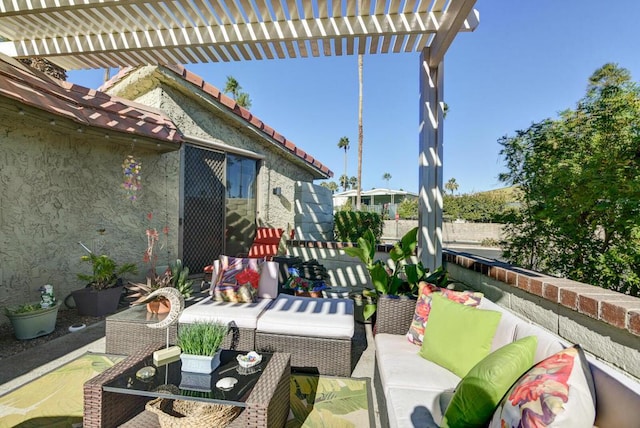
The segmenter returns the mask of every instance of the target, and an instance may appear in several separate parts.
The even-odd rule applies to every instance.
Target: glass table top
[[[245,408],[245,402],[273,354],[267,353],[262,353],[262,362],[251,368],[240,367],[235,357],[246,352],[223,350],[221,354],[221,362],[219,367],[210,374],[182,372],[180,360],[172,362],[167,365],[155,366],[151,355],[103,386],[104,391],[152,397],[159,397],[229,404]],[[215,386],[220,379],[227,377],[234,378],[238,382],[229,390],[224,390]],[[146,367],[152,367],[156,373],[148,379],[142,380],[135,375],[139,370]]]

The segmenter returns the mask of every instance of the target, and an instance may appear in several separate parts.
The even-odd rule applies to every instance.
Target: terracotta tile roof
[[[59,117],[64,117],[84,126],[98,127],[114,131],[126,133],[174,144],[177,149],[184,139],[175,124],[163,113],[154,109],[122,98],[114,97],[102,92],[55,79],[39,71],[24,65],[15,60],[0,54],[0,95],[39,109]]]
[[[189,71],[184,67],[180,65],[174,65],[168,66],[160,66],[164,69],[169,70],[179,77],[212,97],[234,114],[243,120],[249,123],[271,139],[276,144],[295,156],[296,156],[314,168],[318,170],[328,178],[333,177],[334,173],[324,164],[299,148],[292,142],[266,124],[248,110],[238,105],[235,100],[223,93],[217,88],[203,80],[203,78]],[[106,90],[118,82],[135,69],[131,67],[121,69],[114,77],[98,89],[102,90]]]

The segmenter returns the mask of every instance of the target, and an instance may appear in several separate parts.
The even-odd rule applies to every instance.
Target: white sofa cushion
[[[453,388],[458,384],[460,378],[448,370],[418,355],[419,347],[407,341],[405,335],[377,334],[375,338],[376,357],[381,381],[386,394],[390,387],[424,390],[442,391]]]
[[[194,323],[198,321],[216,321],[224,323],[228,323],[234,321],[239,328],[256,329],[258,319],[260,316],[273,301],[272,299],[259,299],[253,303],[242,303],[222,302],[214,301],[210,295],[201,301],[185,309],[180,316],[179,323]]]
[[[332,299],[301,297],[281,294],[265,312],[259,318],[257,324],[257,332],[299,336],[344,339],[350,339],[354,333],[354,308],[352,299]]]
[[[386,398],[386,402],[390,425],[390,427],[405,428],[435,428],[439,427],[443,416],[440,406],[440,396],[443,392],[432,390],[417,390],[413,388],[406,388],[392,387],[387,391]]]
[[[515,341],[528,336],[536,336],[538,339],[537,349],[534,358],[534,364],[536,364],[548,357],[558,352],[564,348],[570,346],[569,343],[536,325],[525,322],[519,322],[516,327],[515,336]]]
[[[504,308],[483,297],[477,309],[483,309],[497,311],[502,313],[502,315],[495,333],[490,351],[492,352],[514,341],[515,335],[516,325],[520,323],[524,323],[524,321]]]

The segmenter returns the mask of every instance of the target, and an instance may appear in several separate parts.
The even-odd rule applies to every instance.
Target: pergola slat
[[[478,24],[477,14],[470,10],[474,0],[405,0],[362,0],[362,10],[357,10],[358,1],[326,0],[299,1],[293,0],[229,0],[225,1],[191,0],[132,0],[127,2],[111,0],[58,0],[16,1],[2,3],[0,19],[0,52],[16,57],[45,56],[54,62],[79,63],[66,58],[70,56],[86,57],[109,53],[102,58],[119,59],[110,66],[128,65],[134,59],[163,57],[170,50],[172,58],[192,62],[202,62],[208,59],[202,52],[216,52],[222,61],[258,59],[254,48],[259,45],[267,58],[283,58],[309,55],[309,48],[312,56],[353,54],[354,48],[358,53],[417,52],[430,43],[432,33],[442,33],[442,28],[447,27],[446,33],[455,35],[458,31],[473,31]],[[146,55],[127,56],[122,53],[127,50],[145,51]],[[444,35],[433,39],[439,42],[446,40]],[[86,63],[83,68],[93,66]]]

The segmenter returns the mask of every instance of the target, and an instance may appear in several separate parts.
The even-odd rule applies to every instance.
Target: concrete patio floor
[[[45,343],[37,347],[4,359],[0,365],[0,395],[3,395],[76,358],[87,352],[105,353],[105,322],[101,321],[77,332],[68,334]],[[355,378],[367,378],[371,379],[372,396],[375,416],[375,427],[380,427],[375,391],[373,383],[375,350],[371,325],[355,323],[355,332],[352,351],[355,367],[351,376]]]

